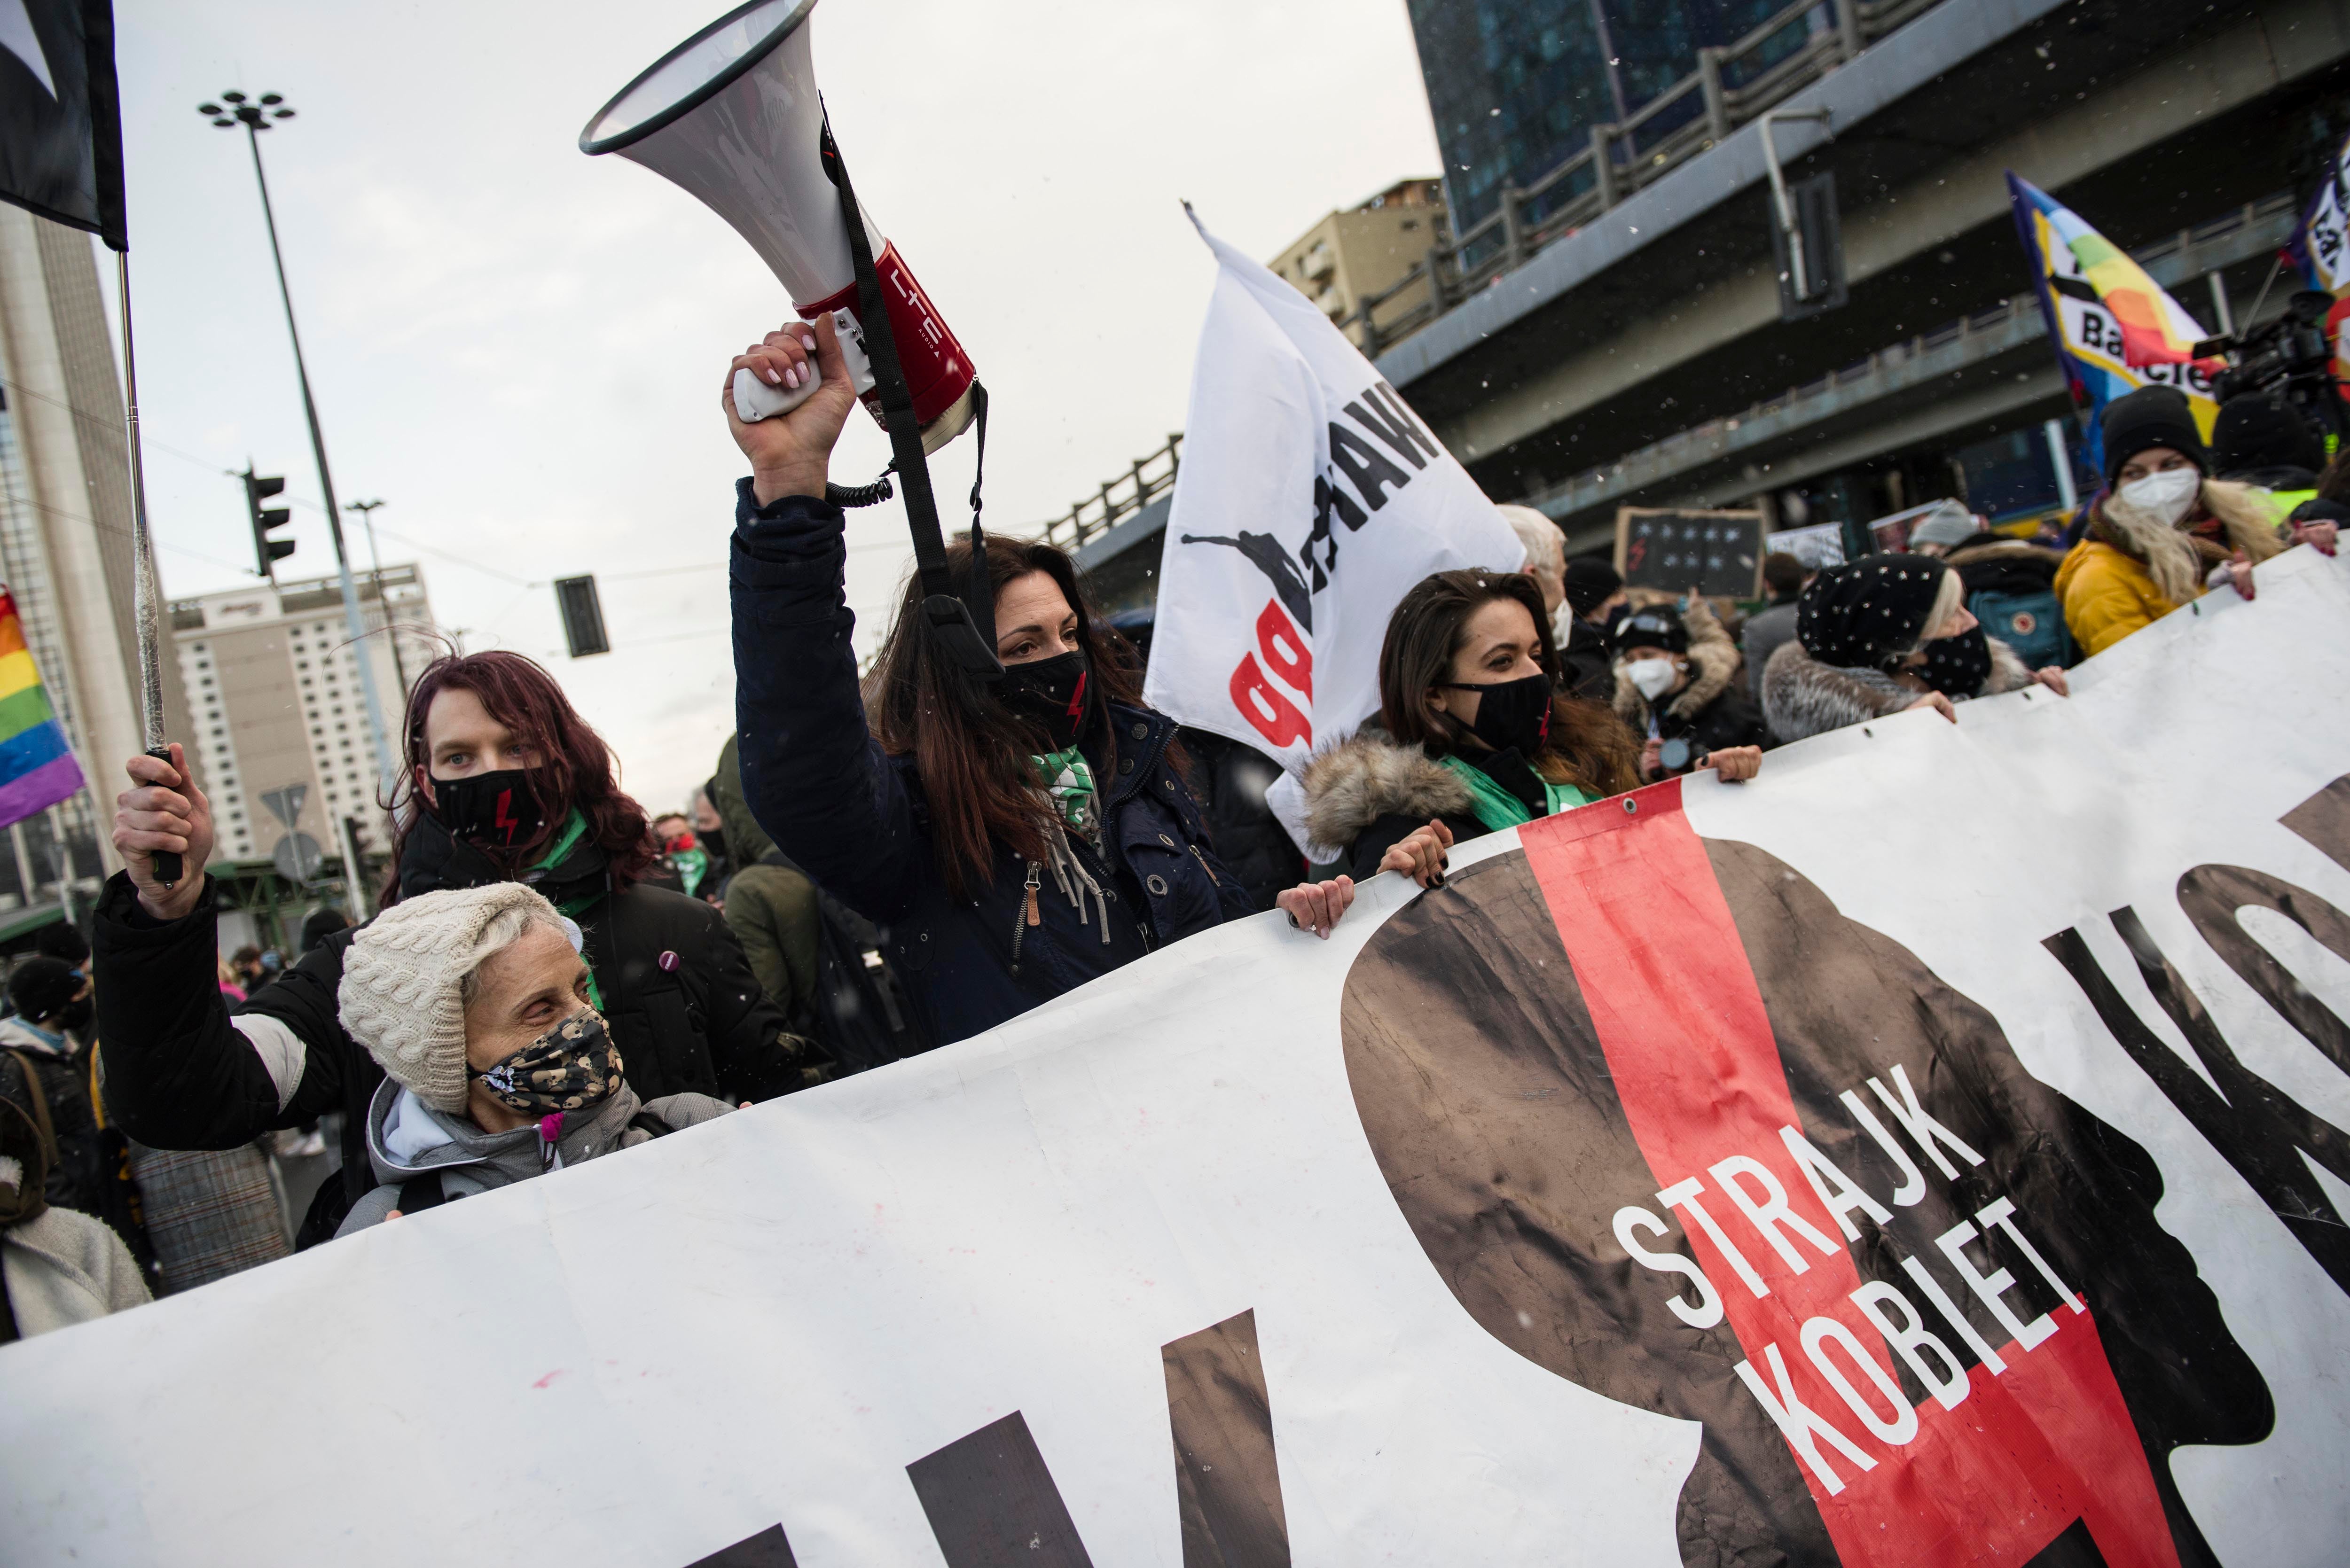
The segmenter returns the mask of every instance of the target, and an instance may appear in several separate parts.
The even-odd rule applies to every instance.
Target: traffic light
[[[274,580],[274,563],[292,554],[296,546],[292,539],[271,538],[271,530],[289,525],[290,511],[284,507],[265,507],[263,502],[282,493],[286,481],[281,477],[258,477],[250,463],[241,477],[244,486],[260,574]]]
[[[556,580],[554,584],[571,658],[577,658],[608,652],[610,647],[604,626],[597,584],[592,575]]]

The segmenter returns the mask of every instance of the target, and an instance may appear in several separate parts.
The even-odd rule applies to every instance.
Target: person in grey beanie
[[[577,930],[540,894],[518,883],[420,894],[389,909],[359,932],[346,955],[338,993],[340,1023],[386,1072],[369,1106],[366,1146],[379,1186],[356,1202],[336,1235],[609,1154],[724,1114],[732,1107],[711,1096],[685,1092],[642,1104],[629,1087],[604,1019],[590,1003]]]
[[[1945,499],[1914,524],[1907,539],[1909,552],[1935,557],[1946,556],[1953,548],[1982,532],[1982,524],[1962,502]]]

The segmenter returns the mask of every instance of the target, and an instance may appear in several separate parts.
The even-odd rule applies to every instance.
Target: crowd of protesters
[[[736,725],[683,810],[651,815],[622,789],[611,751],[545,669],[514,652],[455,653],[432,663],[408,694],[381,912],[358,928],[332,907],[310,914],[292,958],[249,945],[221,957],[212,809],[179,751],[130,759],[112,838],[123,863],[80,931],[54,925],[8,975],[0,1050],[0,1342],[102,1314],[425,1209],[613,1154],[746,1106],[969,1037],[1211,926],[1277,909],[1300,933],[1327,937],[1365,878],[1390,871],[1440,887],[1451,846],[1678,774],[1762,778],[1767,749],[1888,715],[2034,688],[2064,697],[2067,669],[2208,592],[2254,593],[2253,566],[2300,542],[2332,555],[2350,478],[2289,406],[2230,403],[2209,446],[2178,393],[2148,388],[2104,410],[2104,486],[2053,535],[2017,539],[1949,502],[1916,520],[1903,549],[1811,568],[1783,554],[1761,564],[1769,601],[1744,613],[1696,596],[1630,588],[1605,560],[1565,558],[1558,528],[1528,508],[1502,509],[1526,546],[1523,571],[1447,570],[1411,588],[1393,612],[1379,660],[1379,710],[1304,774],[1311,864],[1267,805],[1275,764],[1230,739],[1181,729],[1140,701],[1150,618],[1101,616],[1063,551],[1004,537],[949,549],[950,573],[988,585],[1002,679],[983,680],[951,659],[910,585],[869,671],[851,655],[840,509],[827,499],[827,459],[853,400],[825,319],[756,343],[729,369],[820,387],[789,419],[729,426],[753,470],[738,485],[731,575],[738,673]],[[322,1154],[340,1166],[296,1215],[271,1158]],[[161,882],[158,852],[181,855],[184,875]]]

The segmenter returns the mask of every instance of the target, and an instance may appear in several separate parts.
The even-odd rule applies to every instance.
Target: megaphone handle
[[[738,418],[744,423],[752,423],[789,412],[814,393],[821,383],[813,362],[809,363],[810,378],[798,388],[773,386],[761,380],[747,368],[736,370],[731,391]]]

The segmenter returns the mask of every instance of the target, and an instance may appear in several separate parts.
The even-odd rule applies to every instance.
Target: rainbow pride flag
[[[2130,369],[2193,364],[2210,376],[2225,368],[2224,360],[2215,358],[2196,359],[2194,345],[2210,335],[2125,252],[2041,190],[2010,171],[2008,180],[2021,226],[2030,213],[2068,255],[2074,265],[2059,273],[2053,268],[2045,285],[2101,305],[2119,332],[2119,358]]]
[[[71,796],[85,782],[26,642],[13,594],[0,585],[0,828],[22,820]]]

